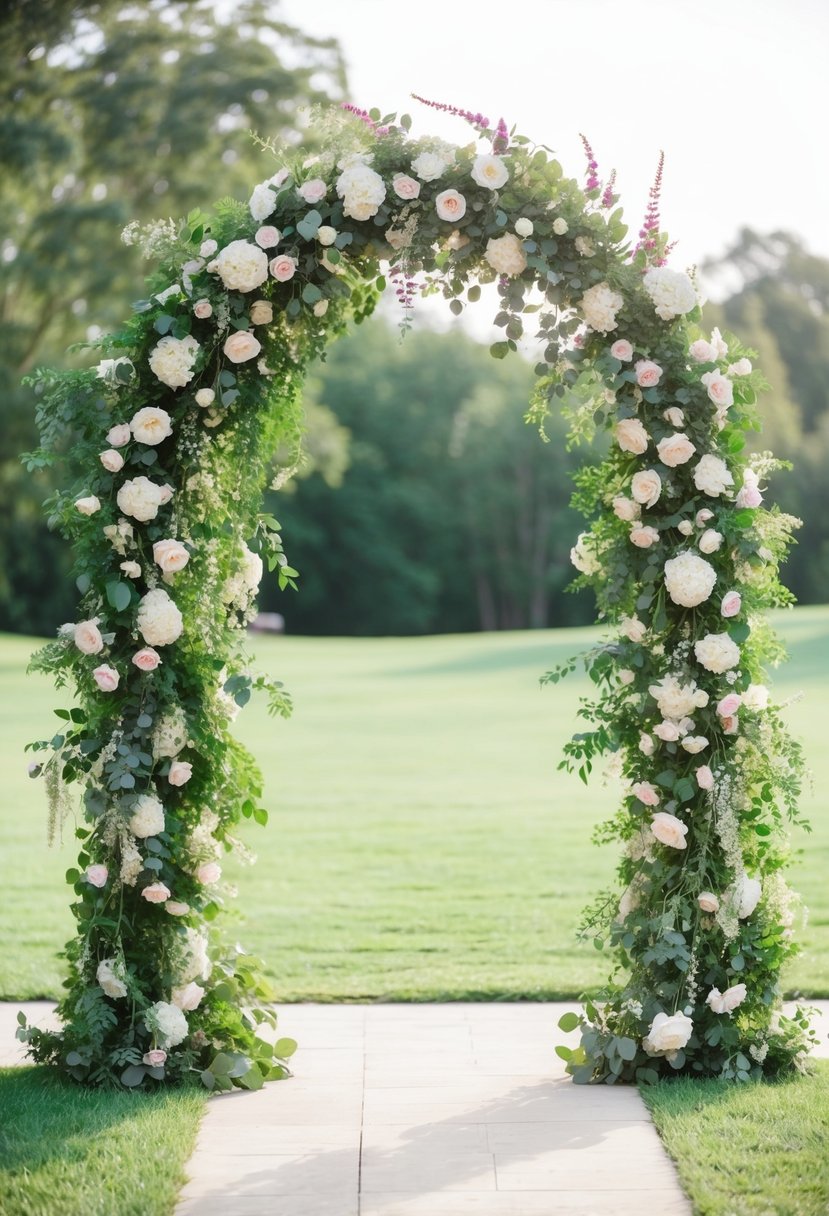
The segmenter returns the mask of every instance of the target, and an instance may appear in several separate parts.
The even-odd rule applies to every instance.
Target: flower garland
[[[532,311],[543,351],[530,417],[540,423],[554,405],[570,408],[577,437],[610,426],[616,445],[603,467],[581,474],[577,499],[595,522],[574,547],[573,560],[622,636],[587,659],[602,694],[588,712],[598,727],[569,744],[567,761],[586,775],[600,750],[616,753],[630,790],[611,830],[625,841],[623,906],[602,916],[632,978],[586,1011],[582,1047],[567,1056],[576,1078],[649,1079],[665,1067],[736,1076],[782,1067],[803,1051],[803,1032],[774,1013],[777,972],[790,947],[780,866],[778,793],[794,808],[798,758],[761,683],[760,661],[774,651],[758,611],[784,599],[774,575],[794,521],[760,509],[760,483],[774,465],[741,458],[747,411],[761,382],[743,351],[698,337],[699,306],[693,281],[663,265],[666,245],[650,222],[643,247],[630,256],[611,178],[603,189],[591,149],[587,189],[568,179],[546,149],[464,110],[480,142],[463,147],[409,136],[410,119],[348,109],[318,115],[324,150],[312,159],[277,148],[278,170],[254,189],[247,207],[225,200],[210,220],[196,211],[181,225],[130,226],[123,235],[160,263],[150,294],[121,333],[101,342],[106,357],[92,371],[37,374],[40,463],[62,456],[78,474],[74,485],[49,502],[50,520],[76,548],[80,611],[33,662],[77,690],[78,706],[60,711],[61,733],[37,744],[55,825],[65,816],[72,781],[84,787],[80,861],[69,873],[79,934],[66,948],[71,970],[59,1034],[20,1025],[31,1054],[85,1083],[148,1087],[198,1077],[209,1089],[252,1088],[287,1073],[292,1040],[264,1041],[269,990],[249,956],[209,943],[209,928],[230,894],[219,864],[242,817],[266,823],[257,767],[228,730],[255,688],[269,692],[274,713],[290,712],[282,685],[249,671],[242,641],[266,560],[284,586],[296,585],[275,518],[258,513],[272,451],[283,453],[280,485],[296,465],[301,431],[300,394],[304,369],[348,323],[368,316],[390,278],[408,318],[417,287],[442,292],[457,315],[492,282],[499,294],[497,359],[516,349]]]

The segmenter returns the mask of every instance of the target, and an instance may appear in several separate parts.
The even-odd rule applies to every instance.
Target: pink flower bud
[[[94,864],[87,867],[85,874],[86,880],[93,886],[99,889],[105,887],[108,877],[108,869],[105,865],[99,864]]]
[[[721,605],[721,615],[726,618],[730,618],[738,615],[741,609],[741,594],[735,591],[729,591],[723,598]]]

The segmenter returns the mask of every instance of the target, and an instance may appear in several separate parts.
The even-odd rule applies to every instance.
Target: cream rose
[[[100,453],[99,460],[106,471],[113,473],[120,471],[123,467],[124,463],[124,459],[120,452],[112,448]]]
[[[762,886],[760,881],[743,873],[734,885],[731,893],[733,902],[739,919],[745,919],[753,913],[760,901],[762,894]]]
[[[681,535],[687,537],[693,534],[694,528],[690,520],[681,520],[677,527]]]
[[[562,217],[557,217],[553,222],[552,228],[556,236],[564,236],[569,230],[569,226],[566,220]],[[615,325],[611,327],[612,329]]]
[[[688,735],[682,740],[681,745],[684,750],[690,754],[697,754],[704,750],[709,744],[708,738],[701,736],[696,736]]]
[[[145,593],[139,604],[136,621],[138,629],[149,646],[167,645],[176,641],[183,631],[183,622],[181,613],[175,603],[163,589],[158,588]]]
[[[514,228],[515,233],[523,240],[532,236],[534,229],[534,225],[532,221],[525,217],[520,217],[515,221]]]
[[[701,790],[708,791],[714,788],[714,778],[711,768],[707,765],[702,765],[695,770],[695,774],[698,786]]]
[[[169,784],[175,787],[180,787],[184,785],[191,779],[192,773],[192,764],[188,762],[184,762],[176,760],[171,763],[168,775],[168,780]]]
[[[687,716],[692,714],[696,708],[704,708],[709,702],[708,694],[703,689],[698,689],[695,680],[683,685],[673,676],[666,676],[656,683],[649,686],[649,694],[655,699],[664,718],[680,721]]]
[[[694,468],[693,479],[697,489],[713,497],[721,495],[734,484],[732,475],[722,459],[711,454],[704,454]]]
[[[686,463],[696,452],[696,446],[683,434],[675,433],[660,440],[657,446],[657,452],[662,463],[669,467],[677,467]]]
[[[149,647],[146,647],[136,652],[132,657],[132,663],[140,670],[144,672],[150,672],[156,669],[162,662],[161,658],[157,651]]]
[[[171,1003],[184,1012],[195,1010],[199,1005],[205,993],[205,989],[194,982],[174,988],[171,993]]]
[[[637,526],[632,529],[629,535],[629,539],[635,546],[643,549],[651,547],[659,541],[659,532],[654,527],[648,526]]]
[[[642,642],[647,632],[647,627],[636,616],[623,618],[620,623],[620,629],[624,636],[630,641],[637,644]]]
[[[151,351],[148,361],[150,368],[158,380],[174,389],[186,386],[192,379],[195,373],[194,369],[201,347],[190,334],[181,339],[166,334]]]
[[[237,364],[243,363],[255,358],[260,354],[262,347],[257,338],[247,330],[240,330],[231,334],[225,341],[223,348],[224,353],[230,362]]]
[[[681,736],[681,732],[678,724],[672,720],[667,719],[653,727],[653,733],[664,742],[675,742],[679,740]]]
[[[664,370],[654,361],[642,359],[635,362],[634,369],[637,384],[642,388],[648,388],[655,387],[659,382]]]
[[[497,190],[504,186],[509,179],[508,169],[500,157],[489,154],[480,154],[474,158],[471,170],[471,175],[476,184],[491,190]]]
[[[255,186],[249,201],[249,208],[253,219],[259,222],[269,217],[275,209],[276,203],[275,192],[266,181]]]
[[[187,565],[190,556],[186,548],[179,541],[172,539],[159,540],[153,544],[153,556],[154,560],[164,573],[174,573],[182,569]]]
[[[650,437],[642,422],[636,418],[621,419],[616,425],[614,433],[617,443],[622,450],[636,455],[642,455],[647,449]]]
[[[439,155],[435,153],[424,151],[412,162],[412,169],[416,176],[422,181],[428,182],[436,180],[446,171],[449,162]]]
[[[612,507],[615,514],[618,518],[625,522],[632,522],[640,517],[641,513],[640,505],[624,496],[615,496],[612,501]]]
[[[127,996],[123,965],[119,960],[113,958],[100,960],[96,972],[96,978],[98,983],[105,995],[113,999],[119,999]]]
[[[162,882],[156,882],[149,885],[142,890],[141,895],[148,903],[164,903],[170,898],[171,892],[169,888]]]
[[[643,1040],[642,1046],[648,1054],[652,1055],[676,1053],[687,1045],[693,1032],[693,1022],[688,1016],[680,1012],[670,1015],[661,1011],[654,1017],[647,1035]]]
[[[252,324],[257,325],[265,325],[270,324],[273,320],[273,306],[268,300],[258,300],[253,302],[250,309],[249,316]]]
[[[183,902],[169,900],[165,905],[165,911],[169,914],[175,916],[183,916],[188,914],[190,910],[189,905]]]
[[[631,492],[633,499],[642,505],[648,507],[654,506],[661,494],[662,483],[659,475],[653,468],[639,472],[634,475],[631,482]]]
[[[489,265],[500,274],[511,277],[515,277],[523,272],[527,264],[526,256],[519,238],[513,233],[505,233],[501,236],[489,238],[484,256]]]
[[[640,732],[639,749],[645,756],[650,756],[654,753],[655,745],[653,738],[648,733]]]
[[[632,784],[632,792],[636,798],[646,806],[652,807],[658,805],[660,801],[660,795],[658,790],[650,782],[645,781]]]
[[[447,189],[438,194],[435,199],[435,207],[439,218],[444,221],[453,222],[462,218],[466,212],[466,201],[463,195],[453,189]]]
[[[740,648],[725,632],[720,634],[708,634],[694,644],[694,652],[699,663],[707,670],[719,674],[738,666],[740,661]]]
[[[685,417],[683,411],[678,407],[670,407],[663,411],[663,418],[671,424],[675,428],[682,428],[685,424]]]
[[[73,639],[76,646],[82,653],[90,655],[99,653],[104,647],[103,639],[98,626],[98,617],[92,619],[79,622],[74,626]]]
[[[195,395],[195,400],[197,405],[202,408],[206,408],[210,406],[214,403],[216,394],[214,390],[210,388],[202,388],[197,391]]]
[[[108,443],[117,448],[124,446],[130,441],[131,433],[129,425],[125,423],[114,425],[108,432],[106,438]]]
[[[130,422],[131,432],[136,441],[151,446],[156,446],[173,433],[170,415],[163,409],[152,407],[144,407],[135,414]]]
[[[392,180],[392,189],[398,198],[408,201],[418,198],[421,190],[421,184],[414,178],[406,174],[396,173]]]
[[[651,831],[659,842],[671,848],[683,850],[687,847],[686,837],[688,832],[688,826],[675,816],[667,812],[657,812],[652,818],[650,826]]]
[[[769,690],[765,685],[751,683],[745,690],[742,696],[742,703],[745,708],[751,711],[758,712],[762,712],[768,707],[770,696]]]
[[[163,504],[162,488],[143,476],[125,481],[118,491],[116,498],[119,509],[124,513],[142,522],[146,522],[156,517],[159,506]]]
[[[716,572],[710,564],[701,557],[688,551],[666,561],[664,569],[664,581],[670,597],[675,604],[686,607],[695,607],[709,598],[716,582]]]
[[[720,902],[717,896],[712,892],[701,892],[698,897],[698,904],[701,910],[710,914],[714,914],[719,910]]]
[[[719,550],[722,544],[723,538],[722,534],[715,530],[710,528],[705,530],[699,538],[698,542],[698,546],[701,552],[706,555],[711,554]]]
[[[317,231],[317,242],[324,247],[329,247],[335,243],[338,234],[336,229],[330,226],[323,225]]]
[[[336,192],[343,201],[344,214],[358,221],[365,221],[376,215],[386,196],[386,187],[381,176],[364,163],[355,163],[344,169],[336,182]]]
[[[599,572],[601,566],[592,548],[587,547],[586,542],[588,538],[588,533],[582,533],[578,536],[576,544],[570,551],[570,560],[572,565],[583,574],[590,576]]]
[[[263,250],[257,245],[245,240],[235,240],[222,249],[209,268],[220,277],[226,289],[244,292],[252,291],[266,281],[268,274],[268,259]],[[255,218],[267,218],[263,216]]]
[[[101,508],[100,500],[95,496],[88,496],[76,500],[74,505],[77,511],[82,515],[89,516],[98,512]]]
[[[728,988],[723,994],[718,988],[713,988],[706,998],[706,1002],[715,1014],[730,1013],[742,1003],[747,994],[747,988],[744,982]]]

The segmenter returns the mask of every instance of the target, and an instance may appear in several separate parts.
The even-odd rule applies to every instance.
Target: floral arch
[[[775,461],[742,454],[762,377],[736,339],[701,335],[698,293],[690,276],[667,268],[658,215],[659,176],[636,248],[628,247],[612,181],[603,187],[589,146],[586,184],[568,179],[546,148],[463,110],[477,137],[463,148],[409,135],[410,119],[346,110],[321,115],[322,151],[310,160],[276,148],[277,172],[255,188],[248,205],[225,199],[214,212],[123,234],[158,263],[153,288],[122,332],[101,342],[106,357],[95,369],[36,377],[43,445],[30,464],[67,454],[78,479],[48,507],[76,552],[80,613],[33,661],[78,692],[54,739],[34,744],[55,821],[67,813],[71,783],[83,786],[78,867],[68,872],[78,933],[66,949],[70,967],[61,1034],[20,1026],[34,1059],[58,1066],[82,1083],[153,1087],[198,1076],[209,1089],[254,1088],[285,1074],[294,1043],[256,1033],[274,1018],[254,959],[209,945],[209,930],[225,899],[220,862],[242,817],[266,824],[256,764],[229,733],[229,722],[255,689],[267,691],[274,713],[290,712],[282,686],[247,670],[243,638],[265,562],[285,587],[294,581],[275,519],[258,513],[271,455],[279,447],[289,476],[299,446],[303,371],[350,322],[367,316],[389,281],[407,314],[422,276],[457,315],[492,282],[499,296],[497,359],[516,349],[532,312],[541,355],[528,418],[539,425],[554,406],[569,410],[576,439],[612,430],[611,454],[577,478],[576,502],[591,522],[572,550],[580,581],[593,587],[611,638],[584,658],[597,695],[581,709],[591,727],[568,743],[565,764],[586,780],[597,755],[610,752],[625,782],[621,804],[602,832],[622,840],[621,889],[605,894],[587,914],[591,935],[611,944],[622,978],[562,1025],[583,1030],[579,1049],[559,1048],[576,1080],[649,1081],[674,1070],[744,1079],[792,1065],[809,1041],[805,1015],[780,1016],[778,971],[791,950],[791,897],[783,880],[786,817],[795,820],[800,758],[764,685],[763,665],[780,654],[761,610],[790,600],[776,578],[795,520],[763,507],[761,485]]]

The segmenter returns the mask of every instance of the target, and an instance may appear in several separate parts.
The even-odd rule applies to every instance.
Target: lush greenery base
[[[228,894],[217,858],[238,844],[232,832],[242,816],[266,823],[256,766],[229,734],[229,722],[255,689],[269,690],[275,712],[289,711],[282,687],[249,671],[241,643],[266,558],[285,586],[294,582],[274,517],[257,513],[273,450],[280,450],[279,485],[295,467],[300,437],[299,396],[304,368],[347,323],[367,316],[390,278],[407,317],[421,273],[457,314],[496,282],[505,338],[491,347],[497,359],[516,349],[532,312],[543,354],[529,416],[541,427],[554,404],[569,410],[576,440],[607,426],[616,440],[604,464],[581,475],[576,502],[593,522],[572,557],[619,636],[586,657],[599,697],[583,711],[595,728],[574,738],[565,761],[586,778],[598,753],[609,752],[626,783],[625,803],[604,832],[625,842],[623,903],[609,894],[588,915],[591,931],[608,936],[632,978],[619,994],[589,1007],[584,1044],[570,1061],[574,1073],[611,1081],[688,1067],[738,1078],[791,1063],[806,1048],[802,1027],[781,1021],[776,1010],[779,966],[791,949],[789,896],[778,872],[785,859],[783,816],[796,817],[800,759],[762,685],[762,663],[779,655],[759,612],[787,599],[775,575],[795,521],[761,509],[760,481],[775,465],[770,456],[751,466],[741,455],[761,378],[735,340],[697,338],[700,308],[689,276],[666,269],[654,198],[637,250],[630,253],[612,187],[601,188],[591,155],[586,189],[564,178],[558,162],[522,137],[464,113],[490,151],[410,138],[407,116],[322,115],[323,152],[308,162],[282,149],[276,174],[255,188],[248,207],[226,200],[212,217],[125,233],[161,262],[152,290],[123,333],[102,343],[111,357],[93,371],[37,378],[44,448],[28,457],[31,468],[65,455],[80,478],[50,505],[51,520],[75,545],[82,620],[63,628],[34,664],[77,687],[79,706],[58,712],[61,733],[37,744],[55,821],[64,817],[71,782],[83,783],[85,817],[78,868],[69,871],[80,934],[67,950],[71,968],[60,1036],[20,1027],[35,1056],[88,1083],[151,1086],[198,1075],[208,1088],[253,1087],[284,1074],[293,1043],[259,1038],[267,992],[246,954],[209,952],[207,930]]]

